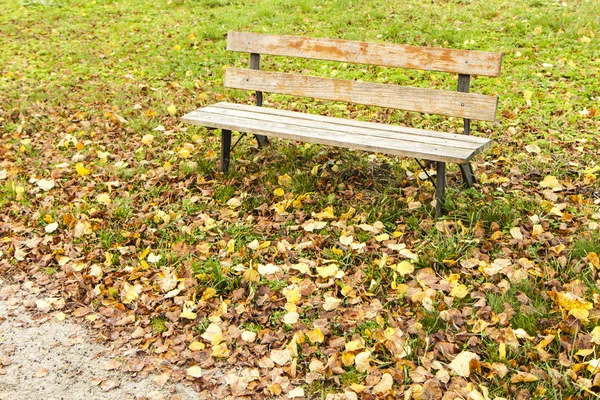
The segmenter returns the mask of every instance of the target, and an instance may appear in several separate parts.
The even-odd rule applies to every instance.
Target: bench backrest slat
[[[452,92],[428,89],[355,81],[255,70],[232,68],[227,68],[225,75],[225,87],[309,97],[360,104],[384,107],[464,118],[489,121],[494,121],[498,102],[497,97],[473,93]]]
[[[503,53],[438,48],[411,46],[394,44],[362,42],[334,39],[312,38],[251,33],[245,32],[228,32],[227,49],[233,51],[282,56],[287,56],[353,63],[436,71],[471,75],[494,76],[499,76]]]

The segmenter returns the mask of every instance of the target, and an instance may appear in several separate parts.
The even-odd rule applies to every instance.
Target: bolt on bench
[[[228,68],[225,73],[225,87],[256,91],[256,106],[227,103],[223,102],[193,111],[182,117],[183,122],[222,130],[221,170],[227,172],[229,164],[232,131],[254,134],[260,146],[267,143],[267,136],[415,158],[436,162],[436,217],[442,215],[446,178],[446,163],[458,163],[465,185],[471,187],[476,181],[469,160],[492,144],[492,139],[470,136],[470,120],[495,121],[498,97],[469,93],[470,75],[499,76],[502,53],[408,46],[403,45],[237,32],[228,32],[227,50],[250,53],[250,69]],[[273,72],[259,70],[261,54],[284,56],[454,73],[458,73],[458,88],[456,92]],[[458,134],[324,116],[262,107],[262,92],[293,95],[464,118],[464,134]]]

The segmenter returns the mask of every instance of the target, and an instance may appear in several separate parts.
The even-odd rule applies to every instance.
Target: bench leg
[[[223,129],[221,132],[221,155],[220,170],[223,172],[227,172],[229,168],[230,155],[231,151],[231,138],[232,134],[231,130],[227,130]]]
[[[446,180],[445,170],[446,164],[445,162],[437,162],[436,173],[436,197],[435,216],[436,218],[441,216],[443,212],[444,197]]]
[[[268,140],[267,136],[261,135],[254,135],[258,143],[259,147],[261,147],[267,144],[268,144]]]
[[[465,163],[467,164],[459,164],[459,166],[462,176],[464,185],[469,188],[471,187],[477,182],[475,177],[473,171],[472,167],[470,163]]]

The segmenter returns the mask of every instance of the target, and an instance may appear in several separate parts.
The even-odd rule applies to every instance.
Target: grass
[[[350,390],[353,384],[365,385],[368,397],[378,374],[391,371],[398,397],[419,389],[409,373],[421,366],[434,376],[431,360],[446,368],[459,350],[476,351],[484,368],[496,361],[510,366],[509,376],[501,379],[472,373],[467,383],[488,385],[491,398],[575,398],[586,395],[581,386],[593,378],[578,350],[600,350],[588,339],[597,321],[599,272],[590,266],[590,253],[600,254],[598,104],[599,16],[595,1],[566,2],[535,0],[517,3],[506,0],[429,2],[270,0],[250,3],[239,0],[150,0],[76,2],[69,0],[26,0],[3,4],[0,22],[0,274],[68,288],[67,307],[87,301],[98,311],[132,312],[154,337],[167,332],[167,314],[174,331],[200,333],[219,319],[235,368],[257,367],[273,348],[281,349],[318,323],[330,329],[323,343],[297,343],[303,357],[296,370],[283,366],[293,386],[301,385],[313,358],[330,364],[324,377],[303,388],[313,398]],[[449,165],[447,215],[436,221],[432,217],[433,186],[418,177],[420,169],[414,160],[277,140],[260,149],[251,135],[243,138],[235,149],[229,173],[218,172],[219,132],[181,124],[179,118],[187,111],[220,101],[252,103],[252,93],[223,88],[223,70],[228,66],[246,67],[248,55],[225,51],[228,30],[235,30],[503,52],[502,74],[499,78],[472,77],[472,91],[499,97],[497,122],[472,122],[472,134],[492,138],[495,146],[472,160],[479,184],[473,189],[461,189],[459,169]],[[449,74],[264,56],[260,68],[273,71],[306,71],[318,76],[454,90],[458,79]],[[462,120],[265,93],[265,105],[319,114],[459,132]],[[371,354],[371,370],[359,373],[354,366],[336,369],[334,342],[361,339]],[[569,293],[592,305],[588,321],[576,318],[553,300],[553,292]],[[395,358],[384,334],[389,327],[401,332],[412,352],[405,359]],[[289,326],[282,321],[287,312],[283,288],[298,287],[298,323]],[[518,371],[537,370],[556,376],[531,383],[510,383]],[[519,347],[508,346],[507,360],[500,357],[498,345],[520,328],[534,339],[518,338]],[[177,296],[167,297],[160,277],[168,271],[177,271]],[[143,287],[140,298],[126,305],[120,303],[125,282]],[[335,218],[324,217],[325,227],[310,232],[302,226],[330,206]],[[333,260],[340,264],[338,277],[321,278],[315,270]],[[546,347],[552,361],[542,362],[535,347],[549,334],[557,338]],[[196,304],[197,320],[176,319],[185,301]],[[260,334],[255,344],[243,343],[235,337],[238,327]],[[277,265],[277,273],[263,276],[252,273],[260,263]],[[399,273],[391,267],[415,256],[414,271]],[[559,179],[561,191],[539,186],[548,175]],[[466,297],[455,298],[449,294],[458,283],[467,286]],[[56,187],[44,192],[35,182],[52,178]],[[378,235],[359,226],[381,222],[384,228]],[[339,238],[351,235],[363,248],[343,245]],[[572,368],[556,364],[566,356],[582,367]],[[471,332],[478,319],[490,325],[483,332]],[[199,363],[181,351],[180,366]],[[344,300],[334,309],[323,308],[328,298]],[[159,263],[147,263],[148,252],[163,255]],[[251,382],[257,393],[267,393],[262,380]],[[43,230],[53,220],[60,225],[50,235]],[[91,266],[102,269],[102,276],[88,275]],[[305,273],[291,267],[301,262],[309,266]],[[256,240],[265,246],[255,251],[248,246]],[[75,261],[85,266],[80,272],[70,269]],[[79,162],[90,174],[76,172]],[[228,361],[214,355],[217,366]],[[91,230],[78,230],[85,220]],[[523,238],[512,237],[517,227]]]

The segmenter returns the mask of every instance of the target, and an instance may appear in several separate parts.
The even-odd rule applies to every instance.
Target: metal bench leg
[[[268,144],[268,140],[267,136],[261,135],[254,135],[258,143],[258,146],[261,147],[267,144]]]
[[[221,157],[220,170],[223,172],[227,172],[229,168],[230,155],[231,151],[231,140],[232,134],[231,130],[222,129],[221,134]]]
[[[475,177],[473,171],[472,167],[470,163],[465,163],[467,164],[459,164],[459,166],[462,176],[464,185],[469,188],[471,187],[477,182]]]
[[[446,180],[445,172],[446,162],[437,162],[436,173],[436,197],[435,216],[436,218],[441,216],[443,212],[443,208],[445,188]]]

